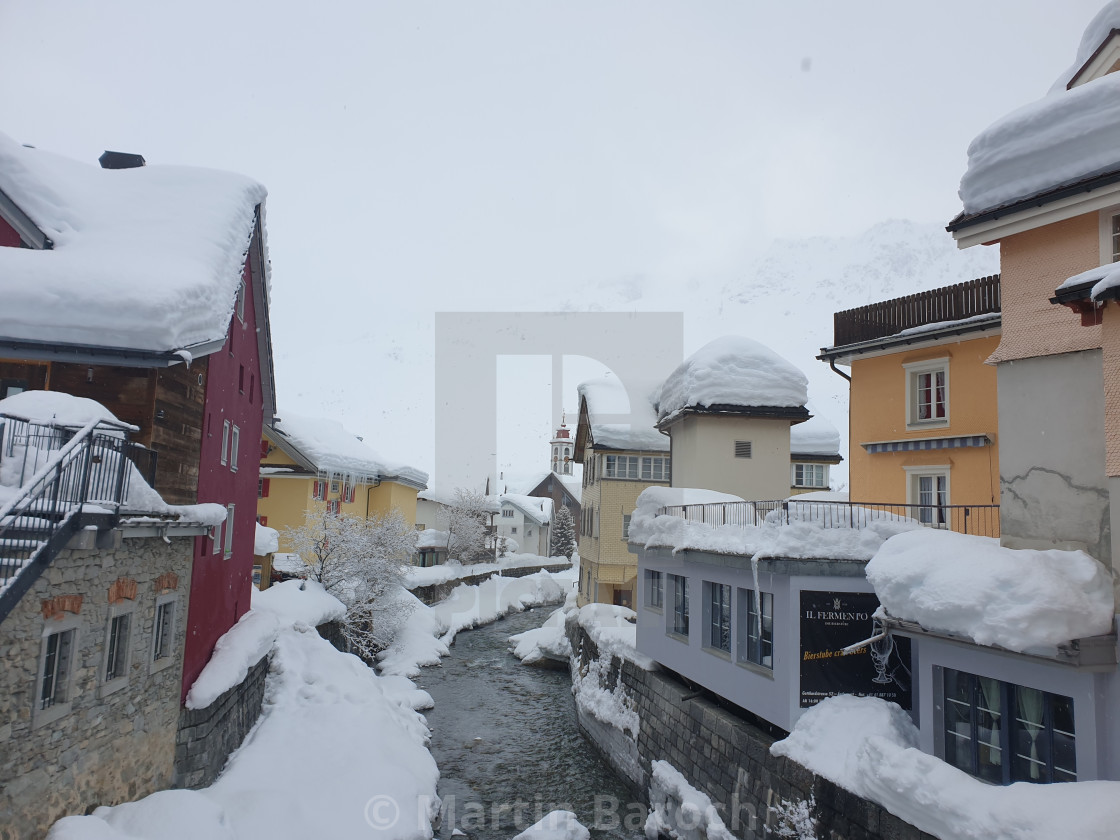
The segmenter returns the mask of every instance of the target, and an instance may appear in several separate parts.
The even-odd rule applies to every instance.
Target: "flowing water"
[[[546,607],[517,614],[473,631],[459,633],[450,653],[441,666],[424,669],[418,683],[432,694],[437,706],[425,714],[433,731],[430,749],[442,773],[438,792],[444,803],[443,819],[436,836],[447,839],[456,828],[479,840],[508,840],[555,808],[574,811],[581,822],[591,830],[593,840],[635,840],[641,838],[646,809],[578,731],[569,672],[524,666],[508,652],[507,637],[542,624],[554,607]]]

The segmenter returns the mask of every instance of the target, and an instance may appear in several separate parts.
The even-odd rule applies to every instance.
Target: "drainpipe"
[[[829,362],[831,370],[835,373],[847,380],[850,386],[851,380],[851,376],[839,370],[836,366],[835,358],[830,358]]]

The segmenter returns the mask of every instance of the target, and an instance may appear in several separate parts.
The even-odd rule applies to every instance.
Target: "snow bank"
[[[690,550],[762,558],[869,560],[891,536],[908,531],[924,529],[915,519],[873,519],[869,510],[861,517],[857,508],[856,527],[850,527],[849,510],[845,507],[842,515],[823,516],[820,505],[799,504],[797,496],[790,502],[788,523],[779,515],[770,514],[761,525],[727,525],[719,526],[690,522],[681,517],[656,514],[665,498],[662,488],[648,488],[639,496],[629,532],[629,542],[649,548],[670,548],[675,552]],[[826,528],[826,523],[842,526]]]
[[[595,644],[603,658],[614,655],[632,662],[645,670],[653,670],[658,667],[653,660],[636,650],[636,613],[631,609],[619,606],[596,603],[590,603],[579,609],[575,618]]]
[[[191,167],[154,166],[112,171],[25,146],[0,133],[0,187],[53,242],[52,250],[0,249],[0,335],[47,342],[65,342],[171,352],[223,339],[232,317],[257,207],[266,197],[264,186],[244,176]]]
[[[214,785],[201,791],[162,791],[135,803],[99,808],[90,816],[64,818],[51,829],[48,840],[183,840],[201,838],[224,840],[305,840],[310,837],[372,837],[387,840],[431,840],[431,818],[436,814],[438,769],[426,747],[430,731],[415,707],[424,703],[426,693],[407,688],[404,681],[380,678],[356,657],[338,652],[305,622],[289,622],[276,636],[261,717]]]
[[[734,836],[727,828],[709,797],[689,784],[685,778],[675,767],[663,760],[656,760],[651,763],[651,774],[649,790],[650,802],[650,812],[645,825],[645,834],[648,840],[657,840],[661,837],[670,837],[676,840],[734,840]]]
[[[535,665],[549,662],[568,663],[572,652],[565,625],[567,615],[572,609],[566,606],[552,612],[542,626],[509,637],[509,648],[511,653],[525,665]],[[574,601],[574,590],[569,593],[569,601]]]
[[[1018,652],[1053,654],[1057,646],[1078,638],[1110,633],[1113,624],[1114,600],[1111,576],[1101,564],[1082,551],[1016,550],[1002,547],[996,539],[932,530],[897,535],[886,542],[867,566],[866,573],[884,609],[893,617],[919,622],[926,629],[966,636],[980,644],[997,645]]]
[[[290,441],[321,473],[352,479],[367,479],[400,478],[423,487],[429,478],[427,473],[407,465],[389,462],[369,447],[357,436],[346,430],[339,422],[324,418],[314,418],[283,411],[273,425],[274,429]]]
[[[807,378],[801,371],[771,349],[757,341],[741,336],[724,336],[709,343],[688,358],[670,374],[662,386],[657,402],[657,421],[663,423],[688,408],[704,408],[714,405],[728,405],[744,407],[802,407],[807,401]]]
[[[564,810],[556,810],[547,814],[539,821],[513,838],[513,840],[590,840],[590,831],[578,821],[577,817],[573,812]]]
[[[1056,837],[1075,837],[1079,840],[1104,840],[1115,837],[1120,818],[1120,782],[1087,782],[1041,785],[1020,782],[1006,787],[986,784],[916,748],[918,733],[907,713],[892,703],[869,697],[840,696],[826,699],[803,714],[788,738],[771,746],[772,754],[788,757],[855,794],[874,801],[918,829],[946,840],[989,840],[996,837],[1020,840],[1051,840]]]
[[[263,525],[256,523],[254,542],[254,554],[257,556],[263,556],[268,554],[277,552],[279,547],[279,534],[277,530]]]
[[[1069,90],[1060,89],[1035,102],[1015,110],[986,129],[973,140],[968,149],[968,165],[960,184],[959,194],[967,215],[995,208],[1097,175],[1120,169],[1120,146],[1116,143],[1120,124],[1120,74],[1112,73]]]
[[[558,573],[540,572],[520,578],[504,578],[496,575],[479,585],[460,584],[446,599],[430,607],[423,604],[410,593],[402,591],[411,609],[393,643],[377,657],[380,673],[412,677],[419,676],[421,667],[435,665],[446,655],[458,632],[491,622],[510,613],[545,604],[563,602],[576,581],[576,571],[569,570]]]
[[[218,639],[210,659],[189,690],[185,703],[188,709],[206,708],[226,691],[243,681],[249,670],[271,650],[281,629],[294,624],[314,627],[325,622],[341,618],[345,613],[345,606],[316,582],[286,581],[274,585],[263,591],[252,590],[252,608],[241,617],[237,623]]]

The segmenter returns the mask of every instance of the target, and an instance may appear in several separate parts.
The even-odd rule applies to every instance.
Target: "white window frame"
[[[223,466],[228,464],[229,448],[229,442],[231,427],[229,420],[223,420],[223,428],[220,462]]]
[[[179,616],[178,593],[170,593],[156,597],[149,651],[149,674],[153,674],[172,666],[177,660],[176,651],[177,625]],[[160,609],[165,606],[171,611],[169,625],[167,632],[167,654],[157,659],[157,650],[158,624]]]
[[[828,489],[829,485],[829,464],[813,462],[795,462],[791,464],[791,487],[799,488],[820,489]],[[814,473],[819,469],[823,477],[823,483],[819,484],[805,483],[804,480],[805,467],[811,468]],[[803,477],[801,481],[798,481],[797,474],[798,468],[801,468]]]
[[[227,516],[224,524],[223,545],[223,550],[224,558],[227,559],[232,556],[233,548],[233,538],[235,511],[236,505],[231,503],[226,505],[227,511]]]
[[[243,324],[245,323],[245,309],[246,283],[242,275],[238,288],[235,307],[238,320]]]
[[[952,505],[951,484],[951,464],[943,465],[928,465],[904,467],[906,475],[907,505],[920,506],[919,483],[919,478],[945,476],[945,500],[943,505],[923,506],[932,508]],[[941,523],[936,522],[922,523],[932,527],[949,528],[950,523],[948,521]]]
[[[109,606],[108,615],[105,624],[101,667],[99,675],[100,683],[99,695],[103,697],[119,690],[127,686],[132,669],[133,648],[138,629],[137,622],[135,601],[130,598]],[[108,677],[108,669],[110,662],[112,628],[116,620],[127,616],[128,625],[123,654],[125,663],[124,672],[111,678]]]
[[[1099,212],[1099,263],[1103,266],[1117,261],[1116,250],[1120,242],[1114,244],[1113,233],[1113,220],[1120,217],[1120,205],[1115,205],[1104,209]]]
[[[950,357],[943,357],[924,361],[903,364],[906,384],[906,429],[911,430],[919,430],[948,427],[951,419],[950,396]],[[917,420],[917,402],[918,396],[917,379],[919,375],[940,372],[944,372],[944,418],[934,418],[926,420]]]
[[[502,518],[513,518],[514,514],[513,510],[510,508],[504,508],[502,511]]]
[[[237,425],[232,426],[230,461],[230,470],[235,473],[238,469],[239,443],[240,430]]]
[[[79,615],[67,614],[60,618],[45,619],[41,639],[41,647],[34,694],[32,698],[32,729],[52,722],[70,713],[72,707],[75,683],[74,679],[83,623]],[[56,633],[64,633],[72,631],[69,659],[63,685],[65,699],[47,708],[40,708],[44,681],[49,638]],[[55,692],[59,691],[56,685]]]
[[[626,543],[629,539],[629,532],[631,523],[632,515],[624,514],[622,518],[622,541]]]

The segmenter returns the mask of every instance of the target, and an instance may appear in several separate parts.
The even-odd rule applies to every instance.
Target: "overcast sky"
[[[888,218],[945,222],[960,209],[956,193],[970,138],[1000,115],[1043,94],[1074,57],[1078,39],[1101,0],[941,0],[936,3],[720,0],[392,1],[297,3],[280,0],[194,0],[188,3],[50,0],[0,0],[0,130],[25,143],[93,162],[104,148],[143,153],[149,162],[198,165],[247,173],[268,186],[268,231],[273,270],[273,328],[280,407],[338,417],[385,455],[431,470],[433,312],[571,308],[564,291],[572,283],[718,278],[771,239],[855,235]],[[575,406],[571,383],[565,383],[565,404]]]

